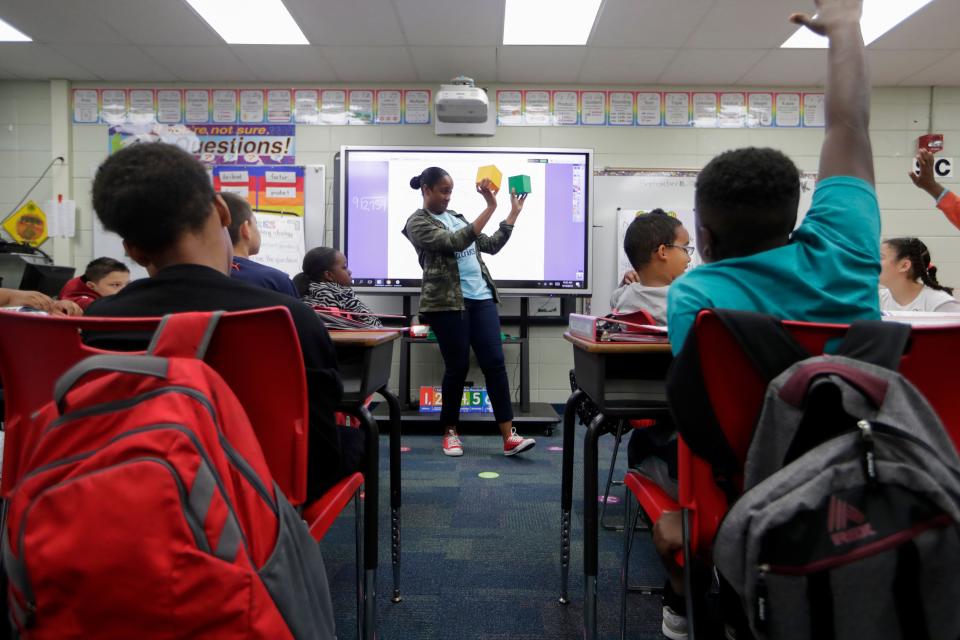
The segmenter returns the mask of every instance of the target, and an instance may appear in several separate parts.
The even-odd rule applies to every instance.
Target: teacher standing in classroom
[[[491,182],[485,179],[476,185],[476,191],[483,197],[486,207],[471,224],[462,215],[448,209],[454,185],[449,173],[440,167],[430,167],[410,180],[410,186],[421,191],[424,205],[410,216],[403,231],[415,248],[423,271],[419,315],[431,326],[439,344],[445,367],[442,385],[441,423],[444,428],[443,453],[448,456],[463,456],[463,448],[457,429],[461,400],[469,365],[469,354],[471,345],[484,375],[487,390],[503,440],[504,455],[511,456],[535,447],[535,439],[518,436],[513,426],[513,415],[509,385],[503,353],[497,305],[500,301],[496,286],[481,258],[481,253],[495,254],[507,243],[527,195],[511,194],[511,212],[491,237],[482,233],[497,207],[496,193]]]

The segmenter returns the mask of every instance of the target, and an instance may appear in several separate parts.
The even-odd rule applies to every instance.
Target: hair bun
[[[409,183],[412,189],[421,189],[421,178],[419,174],[410,179]]]

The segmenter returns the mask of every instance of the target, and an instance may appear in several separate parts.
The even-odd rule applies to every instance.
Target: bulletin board
[[[695,184],[699,170],[649,169],[607,170],[594,175],[594,213],[593,292],[589,313],[602,316],[610,311],[609,301],[612,291],[617,287],[624,272],[630,268],[622,247],[626,228],[637,213],[659,208],[677,216],[691,234],[691,244],[696,244],[696,233],[693,216]],[[804,172],[801,176],[801,190],[797,224],[799,225],[811,203],[817,175]],[[690,267],[701,264],[700,255],[694,254]]]
[[[301,166],[268,167],[260,166],[248,167],[228,166],[212,168],[211,178],[216,190],[231,191],[248,200],[255,213],[262,242],[260,252],[251,260],[277,268],[292,276],[298,273],[306,250],[323,244],[324,234],[326,193],[325,168],[322,164]],[[105,230],[95,217],[93,233],[93,257],[108,256],[124,261],[131,269],[131,278],[147,277],[146,271],[126,256],[120,237]]]

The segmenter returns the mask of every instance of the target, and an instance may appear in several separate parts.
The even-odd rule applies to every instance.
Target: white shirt
[[[945,291],[933,289],[925,285],[918,295],[911,301],[904,305],[898,304],[888,289],[884,287],[880,287],[880,307],[882,311],[909,311],[932,312],[960,312],[960,303],[951,295]]]
[[[663,326],[667,325],[667,293],[670,286],[662,286],[652,287],[638,282],[619,287],[611,294],[610,306],[620,313],[627,313],[642,310],[648,311],[657,324]]]

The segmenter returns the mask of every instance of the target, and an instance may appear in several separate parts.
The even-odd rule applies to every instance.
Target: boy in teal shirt
[[[673,352],[679,354],[701,309],[722,308],[762,312],[786,319],[840,323],[879,318],[880,226],[869,131],[869,78],[860,26],[861,0],[816,0],[817,15],[793,14],[789,19],[829,39],[825,108],[826,124],[818,171],[819,180],[810,209],[800,227],[793,233],[799,200],[799,172],[790,159],[776,150],[749,148],[726,152],[713,159],[698,175],[695,198],[697,245],[705,264],[675,280],[668,294],[668,330]],[[685,638],[688,632],[683,604],[683,570],[673,562],[673,553],[683,545],[680,512],[664,514],[653,527],[654,543],[666,566],[670,583],[665,596],[662,631],[671,639]]]
[[[698,250],[706,264],[682,276],[672,285],[668,297],[668,328],[673,351],[679,353],[701,308],[724,308],[763,312],[785,319],[843,323],[880,317],[878,297],[880,226],[869,131],[869,82],[859,25],[860,3],[821,1],[816,18],[794,13],[791,20],[829,38],[828,77],[825,94],[826,126],[813,202],[801,226],[793,234],[799,199],[799,171],[786,155],[772,149],[743,148],[718,155],[698,174],[695,205]]]

